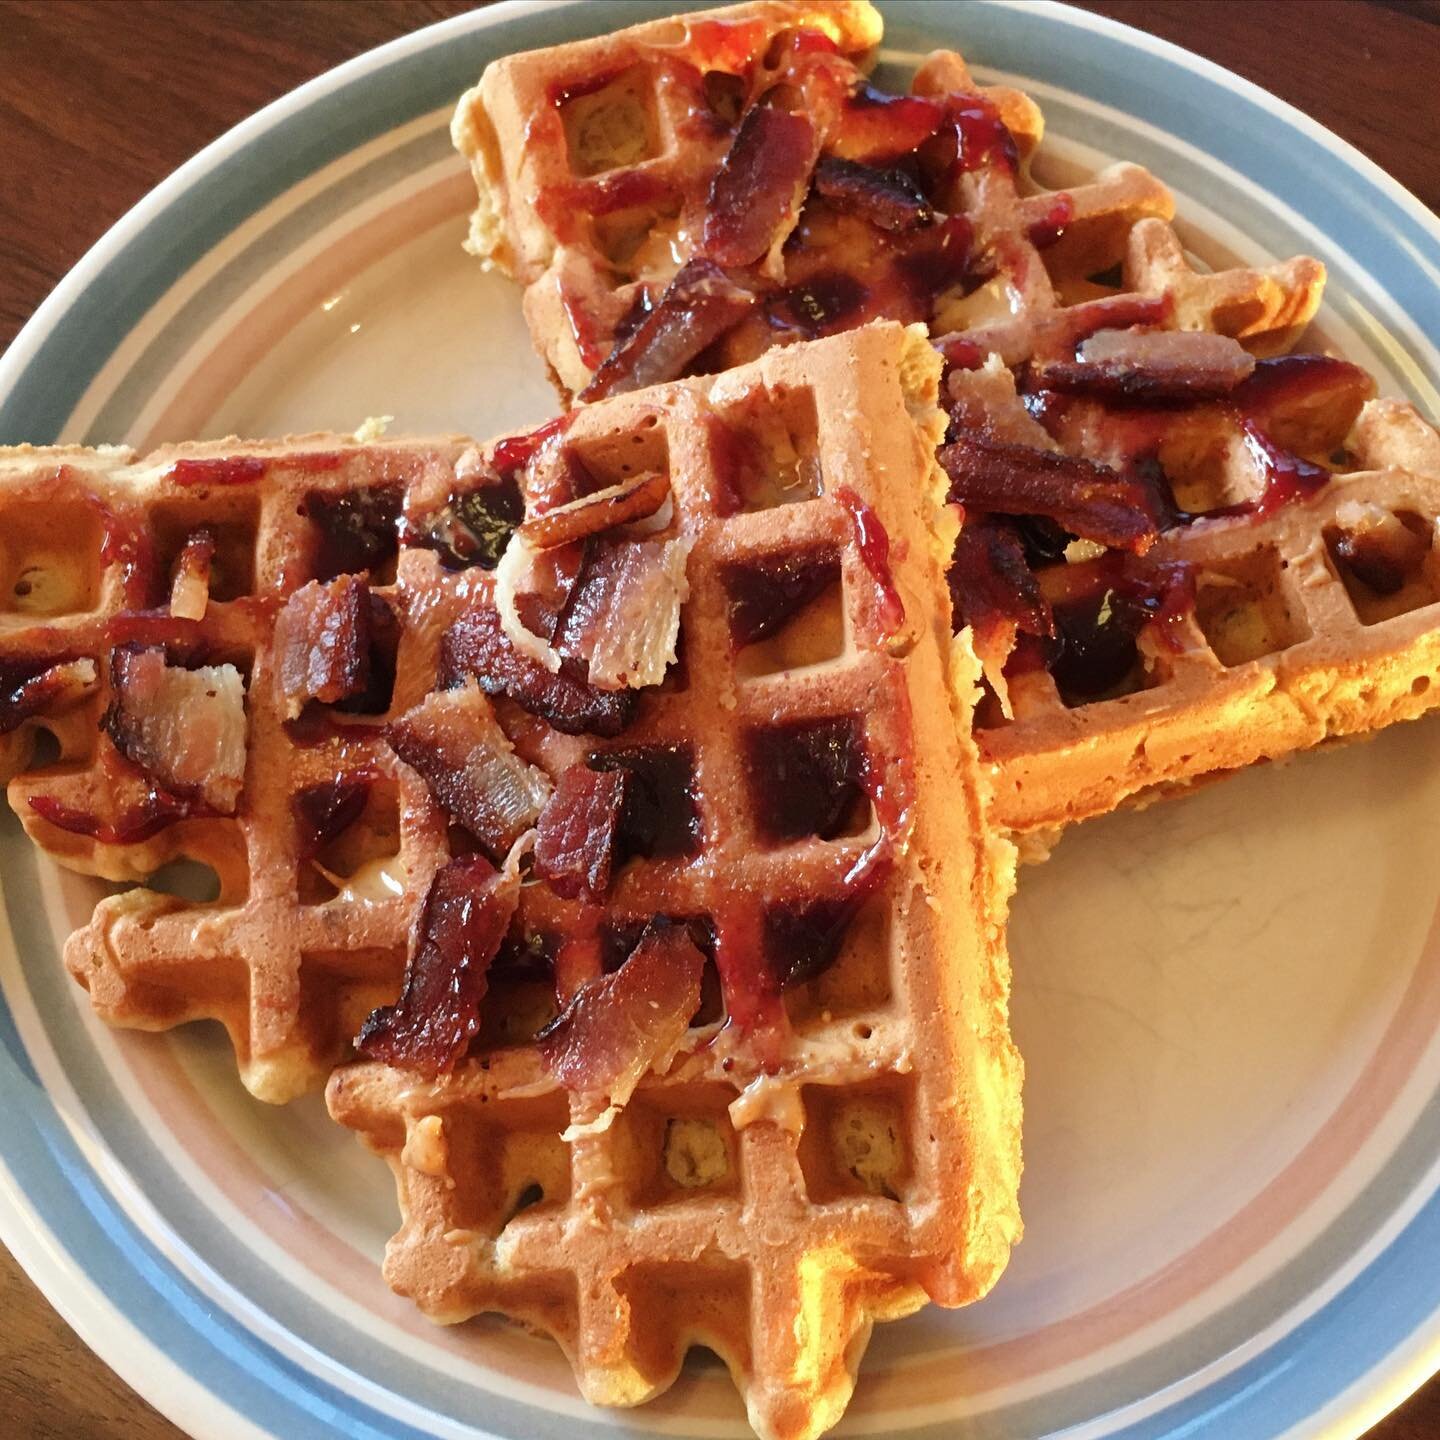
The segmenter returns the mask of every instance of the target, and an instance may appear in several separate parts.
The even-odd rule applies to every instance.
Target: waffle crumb
[[[855,1100],[841,1105],[836,1111],[832,1125],[832,1136],[840,1169],[853,1176],[868,1192],[890,1199],[898,1199],[898,1192],[905,1165],[905,1147],[893,1112],[888,1106],[869,1100]]]

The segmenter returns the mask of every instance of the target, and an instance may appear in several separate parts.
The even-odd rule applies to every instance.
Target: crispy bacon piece
[[[312,699],[331,705],[364,694],[370,684],[372,659],[371,596],[367,583],[358,576],[344,575],[328,583],[311,582],[292,594],[277,618],[274,633],[277,676],[288,719],[295,719]]]
[[[565,1009],[537,1038],[540,1057],[552,1075],[569,1090],[605,1096],[612,1107],[624,1106],[645,1073],[667,1067],[700,1004],[704,959],[685,927],[652,925],[618,971],[582,985]]]
[[[1076,535],[1108,545],[1143,553],[1158,535],[1160,526],[1155,497],[1150,488],[1136,480],[1127,479],[1109,467],[1080,458],[1024,446],[984,440],[963,433],[938,451],[939,461],[951,480],[950,500],[980,509],[1006,514],[1046,516]]]
[[[414,930],[402,993],[397,1004],[379,1008],[366,1021],[355,1043],[361,1056],[433,1077],[453,1070],[480,1029],[480,1007],[486,993],[489,968],[508,931],[518,903],[520,886],[518,866],[512,859],[500,872],[479,854],[453,860],[435,874]]]
[[[601,773],[582,764],[568,767],[539,817],[538,836],[534,852],[534,873],[565,899],[584,898],[596,904],[605,899],[616,858],[617,842],[632,776],[624,768]]]
[[[657,303],[643,312],[628,333],[619,339],[578,399],[589,401],[654,385],[680,377],[691,361],[743,318],[757,300],[753,293],[734,282],[714,262],[697,256],[678,271]]]
[[[14,731],[23,721],[41,713],[56,713],[69,708],[94,692],[99,680],[98,666],[92,658],[56,658],[51,660],[0,659],[0,735]]]
[[[690,747],[649,745],[601,751],[590,755],[587,761],[593,770],[626,772],[625,802],[617,836],[621,856],[640,855],[654,859],[695,853],[702,832],[695,801],[695,759]]]
[[[233,665],[207,666],[189,670],[167,664],[163,650],[119,648],[112,652],[110,665],[115,697],[102,722],[118,750],[161,786],[183,798],[198,797],[206,806],[222,814],[233,814],[243,785],[246,756],[246,724],[243,677]]]
[[[916,150],[938,131],[945,119],[945,106],[932,99],[915,95],[892,95],[861,81],[842,108],[835,131],[829,138],[830,145],[836,155],[874,165],[895,161]]]
[[[203,618],[208,605],[211,568],[216,548],[214,536],[209,530],[201,528],[189,536],[175,563],[170,594],[170,613],[177,618],[197,621]]]
[[[819,195],[885,231],[897,233],[919,228],[934,222],[935,212],[915,181],[904,170],[879,168],[828,154],[821,158],[815,169],[813,187]]]
[[[703,236],[704,253],[721,267],[744,267],[758,263],[793,224],[819,150],[815,128],[807,116],[772,106],[756,105],[744,116],[730,149],[715,175],[708,196]]]
[[[506,853],[522,833],[533,827],[552,790],[547,775],[518,757],[479,688],[469,684],[463,688],[433,693],[386,728],[386,737],[399,758],[418,772],[440,805],[496,857]]]
[[[556,674],[516,650],[504,632],[497,612],[487,605],[474,607],[461,615],[442,638],[440,683],[449,686],[472,674],[488,696],[506,696],[567,735],[590,734],[610,738],[622,732],[632,721],[639,696],[633,691],[602,691],[586,682],[577,662],[565,662]]]
[[[660,472],[646,472],[526,519],[519,528],[526,542],[537,550],[551,549],[581,541],[615,527],[645,518],[656,513],[670,494],[669,476]]]
[[[592,541],[579,579],[561,623],[554,647],[560,654],[586,663],[589,682],[605,690],[639,689],[659,684],[676,655],[681,607],[689,595],[685,569],[691,543],[687,538],[664,541]]]
[[[1043,388],[1099,396],[1108,400],[1171,403],[1216,399],[1233,391],[1254,372],[1256,361],[1238,342],[1227,336],[1197,332],[1102,330],[1080,343],[1074,360],[1053,361],[1040,368],[1035,377]]]
[[[336,838],[359,818],[365,809],[373,781],[372,774],[364,773],[318,783],[296,793],[292,798],[292,810],[296,821],[301,859],[309,858]]]
[[[748,645],[774,634],[796,613],[840,579],[840,556],[834,548],[790,552],[726,566],[720,575],[728,597],[729,626],[732,642],[738,647]]]
[[[1023,541],[1013,525],[991,516],[967,517],[959,535],[948,577],[957,630],[966,623],[973,627],[978,639],[1009,623],[1031,635],[1052,635],[1053,619],[1039,583],[1028,562]]]

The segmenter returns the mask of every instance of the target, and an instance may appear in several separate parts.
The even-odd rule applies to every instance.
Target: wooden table
[[[263,104],[347,58],[468,6],[448,0],[189,0],[109,0],[0,0],[0,152],[6,159],[0,219],[0,346],[4,346],[63,275],[120,215],[194,152]],[[1304,109],[1363,150],[1431,207],[1440,212],[1440,148],[1434,144],[1435,69],[1440,62],[1440,0],[1102,0],[1084,0],[1086,7],[1152,31],[1225,65]],[[9,1259],[0,1251],[0,1431],[22,1440],[179,1440],[180,1433],[135,1396],[81,1345]],[[1373,1431],[1371,1440],[1434,1440],[1440,1433],[1439,1378]]]

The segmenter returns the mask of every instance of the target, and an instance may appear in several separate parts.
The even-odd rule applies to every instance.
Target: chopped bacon
[[[618,838],[632,776],[624,768],[603,772],[576,764],[567,769],[538,820],[538,836],[534,852],[534,873],[565,899],[582,897],[596,904],[605,898],[615,863]]]
[[[1334,556],[1361,582],[1379,595],[1393,595],[1419,576],[1434,542],[1428,528],[1408,526],[1401,517],[1379,506],[1346,500],[1336,511],[1338,533],[1334,542]]]
[[[685,568],[691,543],[686,538],[666,541],[593,541],[556,638],[556,648],[562,655],[585,662],[590,683],[606,690],[637,689],[659,684],[676,655],[681,607],[689,594]]]
[[[369,685],[371,660],[370,591],[364,579],[346,574],[328,583],[311,582],[292,594],[275,621],[274,640],[277,678],[285,703],[285,716],[293,720],[312,699],[329,705],[363,694]]]
[[[178,618],[198,621],[204,617],[208,604],[211,569],[216,547],[215,538],[209,530],[201,528],[189,536],[175,563],[170,596],[170,613]]]
[[[632,721],[638,698],[634,691],[604,692],[586,682],[577,662],[565,662],[555,674],[533,659],[518,652],[510,641],[495,610],[486,605],[474,607],[462,614],[444,635],[441,650],[440,684],[451,685],[472,674],[487,695],[504,695],[564,733],[612,737],[622,732]]]
[[[69,708],[94,692],[99,680],[98,668],[93,658],[58,658],[51,659],[0,659],[0,735],[13,731],[25,720],[42,713],[55,713]]]
[[[1025,446],[988,441],[964,433],[940,449],[937,457],[951,480],[950,498],[968,506],[1006,514],[1046,516],[1076,535],[1108,545],[1143,553],[1160,533],[1154,492],[1140,481],[1126,478],[1111,468],[1084,459]]]
[[[1103,330],[1082,342],[1073,361],[1053,361],[1037,371],[1038,384],[1048,389],[1095,395],[1111,400],[1164,403],[1208,400],[1229,394],[1253,372],[1256,361],[1237,341],[1220,334],[1172,331],[1151,332]]]
[[[927,97],[888,94],[861,80],[842,108],[836,128],[830,138],[830,147],[837,156],[874,165],[894,161],[916,150],[936,133],[945,120],[945,106]]]
[[[878,168],[828,154],[821,158],[815,169],[814,188],[819,195],[885,231],[902,232],[922,227],[933,222],[936,214],[916,182],[903,170]]]
[[[616,344],[578,398],[584,402],[677,379],[701,352],[740,321],[756,302],[754,293],[736,284],[714,262],[697,256],[677,272],[656,304],[647,309],[624,337],[617,337]]]
[[[366,807],[374,777],[367,772],[311,785],[292,796],[292,810],[296,820],[301,858],[308,858],[327,845],[358,820]]]
[[[510,860],[500,872],[479,854],[453,860],[435,874],[414,930],[400,1001],[372,1012],[355,1043],[362,1057],[434,1076],[452,1071],[480,1029],[480,1007],[486,993],[489,968],[508,931],[518,903],[520,887],[518,864]]]
[[[979,636],[1007,623],[1033,635],[1052,635],[1054,622],[1038,581],[1028,564],[1022,539],[1013,524],[991,516],[967,517],[958,537],[948,577],[957,628],[968,623]]]
[[[218,813],[233,814],[243,785],[246,756],[246,722],[243,678],[233,665],[208,666],[190,670],[168,665],[163,650],[121,648],[112,652],[111,671],[115,697],[102,722],[118,750],[157,783],[181,797],[196,797]]]
[[[713,179],[707,202],[703,244],[705,255],[722,267],[743,267],[758,263],[793,224],[818,153],[816,130],[809,117],[772,106],[756,105],[744,116],[730,148]]]
[[[727,565],[720,574],[728,599],[729,627],[732,641],[737,647],[748,645],[774,634],[796,613],[840,579],[840,556],[834,548],[795,551]]]
[[[670,494],[669,476],[661,472],[646,472],[528,518],[519,528],[526,542],[539,551],[572,544],[610,529],[656,514]]]
[[[559,1017],[541,1033],[537,1044],[542,1060],[552,1075],[569,1090],[605,1096],[612,1107],[624,1106],[645,1073],[667,1067],[700,1004],[704,959],[685,927],[652,925],[618,971],[583,984]]]
[[[386,737],[399,758],[418,772],[440,805],[496,857],[505,854],[521,834],[533,827],[552,789],[547,775],[518,757],[479,688],[469,684],[463,688],[433,693],[386,728]]]

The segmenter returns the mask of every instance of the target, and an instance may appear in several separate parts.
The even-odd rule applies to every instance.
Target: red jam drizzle
[[[1037,249],[1045,249],[1058,243],[1075,217],[1074,201],[1070,194],[1062,192],[1052,198],[1051,203],[1042,217],[1030,225],[1028,235],[1031,242]]]
[[[851,521],[859,554],[875,585],[879,627],[883,635],[895,635],[904,623],[904,606],[894,583],[889,560],[890,546],[888,535],[872,508],[848,486],[840,486],[834,493],[834,498],[846,511]]]

